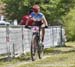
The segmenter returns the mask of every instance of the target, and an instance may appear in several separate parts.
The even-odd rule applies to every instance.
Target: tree
[[[57,23],[53,21],[56,21],[54,20],[61,19],[62,21],[62,16],[65,16],[67,13],[68,15],[68,13],[71,7],[72,9],[75,5],[75,0],[49,0],[49,3],[44,3],[45,0],[3,0],[4,4],[5,2],[6,4],[7,5],[5,11],[6,9],[7,16],[9,19],[13,19],[18,18],[16,19],[20,20],[22,16],[26,14],[33,4],[38,3],[39,3],[39,4],[41,8],[41,10],[45,15],[49,23],[54,25],[55,24]]]
[[[75,39],[75,9],[70,9],[70,12],[64,17],[63,18],[65,27],[66,33],[66,34],[68,41],[74,41]]]
[[[6,15],[9,19],[13,19],[12,20],[17,18],[19,21],[23,15],[27,13],[28,9],[29,9],[28,2],[27,0],[3,0],[3,1],[6,5],[5,12],[6,10]]]

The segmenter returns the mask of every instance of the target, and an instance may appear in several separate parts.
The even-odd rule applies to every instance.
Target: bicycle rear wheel
[[[43,56],[44,50],[44,48],[41,43],[38,43],[38,55],[40,60]]]

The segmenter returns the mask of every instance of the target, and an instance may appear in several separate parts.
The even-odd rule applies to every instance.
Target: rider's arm
[[[26,26],[28,26],[29,19],[27,20],[26,21]]]
[[[48,26],[48,23],[44,15],[42,19],[43,23],[44,24],[46,25],[44,26]]]
[[[31,18],[30,14],[28,18],[26,21],[26,26],[28,26],[28,24]]]

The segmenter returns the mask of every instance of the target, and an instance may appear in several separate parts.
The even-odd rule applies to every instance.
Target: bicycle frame
[[[39,40],[40,42],[40,27],[36,26],[33,26],[31,29],[33,34],[32,35],[32,41],[35,41],[35,39],[37,44],[36,45],[34,44],[36,48],[38,45]]]

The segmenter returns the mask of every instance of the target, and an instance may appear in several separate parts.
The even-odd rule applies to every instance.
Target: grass
[[[64,54],[54,55],[50,57],[48,57],[45,59],[38,61],[34,62],[31,64],[27,64],[19,66],[17,67],[70,67],[74,66],[75,62],[75,57],[74,53],[69,53],[71,54],[66,53],[68,54]]]
[[[49,52],[49,48],[47,51],[48,51],[48,55],[51,56],[44,59],[38,60],[40,61],[33,62],[29,64],[24,64],[17,67],[75,67],[75,42],[68,42],[67,44],[66,42],[66,47],[61,47],[57,48],[59,47],[53,48],[53,50]],[[50,50],[51,50],[51,49],[50,48]]]
[[[75,54],[74,56],[73,53],[70,53],[71,55],[68,57],[69,54],[64,55],[66,54],[62,54],[62,56],[60,55],[56,56],[48,57],[47,58],[40,61],[33,62],[32,64],[27,64],[19,66],[17,67],[70,67],[74,65],[75,63],[75,58],[74,60]],[[71,56],[72,54],[73,56]],[[70,58],[71,57],[71,60]]]
[[[31,62],[26,64],[20,64],[21,65],[15,66],[14,64],[18,63],[19,62],[22,63],[23,61],[26,61],[30,59],[30,54],[29,53],[27,53],[27,56],[26,55],[24,56],[24,55],[21,56],[17,58],[12,60],[12,61],[4,61],[2,60],[0,61],[0,67],[6,67],[10,65],[12,65],[13,67],[75,67],[75,42],[68,42],[68,43],[66,43],[66,47],[56,47],[56,48],[45,49],[45,54],[47,54],[48,56],[47,58],[41,59],[42,60],[34,61],[34,62]],[[13,66],[14,65],[14,66]]]
[[[16,58],[0,58],[0,67],[6,67],[7,65],[7,67],[11,65],[15,65],[14,64],[26,61],[30,59],[30,56],[28,52],[26,55],[22,55]],[[0,55],[0,57],[4,56],[5,55]],[[9,59],[9,60],[8,61],[8,59]]]
[[[8,65],[16,63],[18,60],[16,59],[11,60],[13,61],[7,61],[9,60],[5,61],[7,60],[0,60],[0,67],[6,67]]]

